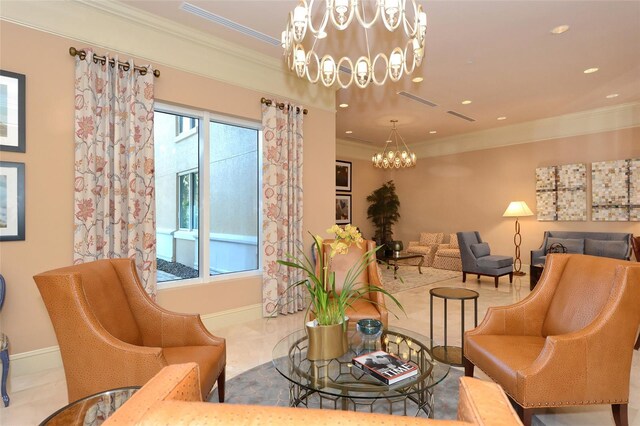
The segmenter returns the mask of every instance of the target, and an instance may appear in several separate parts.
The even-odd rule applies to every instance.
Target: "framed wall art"
[[[0,150],[24,153],[26,151],[25,134],[25,79],[25,75],[2,70],[0,70]]]
[[[586,165],[582,163],[536,168],[536,200],[537,220],[542,221],[586,221]]]
[[[640,159],[621,160],[598,162],[592,163],[592,221],[640,221]]]
[[[349,224],[351,223],[351,211],[352,213],[351,204],[351,194],[336,194],[336,224],[340,225]]]
[[[7,162],[0,162],[0,241],[18,241],[25,240],[25,167],[24,163]]]
[[[345,191],[350,192],[352,189],[352,163],[347,161],[336,161],[336,191]]]

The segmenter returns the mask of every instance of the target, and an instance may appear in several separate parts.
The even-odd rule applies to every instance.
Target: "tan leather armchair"
[[[372,318],[379,319],[383,324],[386,329],[388,325],[388,311],[386,307],[384,294],[375,291],[369,293],[368,298],[364,297],[354,301],[346,313],[350,320],[350,326],[353,326],[359,319]],[[336,291],[340,293],[344,283],[348,270],[359,261],[366,252],[372,250],[376,247],[375,242],[366,239],[364,244],[359,249],[354,243],[345,255],[336,255],[331,262],[331,271],[335,272]],[[362,272],[355,280],[354,288],[366,287],[370,284],[383,288],[378,270],[378,263],[374,260]],[[323,248],[325,257],[329,255],[331,249],[329,246],[334,240],[324,240]]]
[[[227,425],[294,426],[300,425],[313,426],[339,425],[344,426],[370,426],[375,425],[414,426],[462,426],[466,425],[489,426],[522,426],[520,421],[500,387],[493,383],[470,378],[460,378],[460,384],[458,410],[458,420],[437,420],[394,415],[326,409],[314,409],[249,405],[203,403],[198,392],[198,368],[194,363],[180,365],[173,365],[165,368],[127,401],[110,417],[105,421],[104,426],[131,425],[199,425]]]
[[[224,390],[226,355],[225,339],[210,334],[201,322],[199,315],[184,315],[167,311],[153,302],[141,286],[133,260],[128,259],[106,259],[58,269],[33,276],[51,318],[59,344],[65,372],[69,401],[73,401],[95,393],[119,387],[143,385],[165,366],[193,361],[198,364],[201,374],[201,393],[203,398],[207,397],[215,382],[218,381],[219,401],[224,401]]]
[[[622,260],[574,254],[552,254],[547,259],[541,279],[533,292],[524,300],[509,306],[489,308],[486,317],[478,327],[465,333],[464,351],[465,375],[472,376],[474,364],[499,384],[520,407],[520,414],[525,425],[530,424],[533,411],[539,407],[575,406],[591,404],[611,404],[616,425],[628,425],[627,409],[633,346],[640,317],[640,264]]]

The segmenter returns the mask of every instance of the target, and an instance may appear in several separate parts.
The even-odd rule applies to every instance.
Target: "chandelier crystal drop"
[[[315,0],[301,0],[300,4],[289,14],[287,25],[281,36],[281,41],[288,67],[301,78],[305,78],[314,83],[320,82],[328,88],[336,83],[342,88],[348,88],[353,82],[362,89],[373,83],[381,87],[389,78],[396,83],[404,74],[411,75],[415,69],[421,65],[423,57],[427,23],[426,14],[415,0],[376,0],[372,18],[366,17],[365,6],[375,2],[364,0],[330,0],[318,1],[315,14],[322,14],[321,19],[314,18],[312,14]],[[322,52],[323,39],[327,38],[329,24],[340,32],[345,30],[355,21],[365,31],[366,50],[355,59],[346,56],[336,59],[331,54]],[[381,52],[374,55],[371,51],[367,31],[380,21],[389,32],[394,32],[402,25],[407,42],[386,53]],[[303,43],[308,34],[311,45],[306,48]],[[314,22],[319,23],[318,27],[314,27]],[[411,5],[407,11],[406,4]]]
[[[372,162],[374,166],[382,169],[401,168],[408,168],[416,165],[417,158],[415,154],[410,151],[401,135],[398,132],[396,128],[396,124],[399,120],[390,120],[392,124],[392,130],[385,144],[384,149],[380,152],[375,153],[372,157]],[[402,151],[398,140],[399,139],[402,144]]]

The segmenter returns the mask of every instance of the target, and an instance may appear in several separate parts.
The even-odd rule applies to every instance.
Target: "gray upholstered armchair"
[[[513,258],[510,256],[505,256],[491,255],[488,243],[483,242],[478,231],[472,232],[457,232],[458,239],[462,264],[463,282],[466,282],[466,273],[477,274],[479,280],[481,275],[495,277],[495,287],[498,287],[498,281],[500,276],[509,275],[509,282],[512,283],[513,279]]]

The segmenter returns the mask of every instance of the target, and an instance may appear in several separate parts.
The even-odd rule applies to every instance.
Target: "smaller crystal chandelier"
[[[392,129],[387,141],[386,142],[383,151],[375,153],[372,157],[372,162],[375,167],[386,169],[395,168],[407,168],[415,166],[416,162],[416,155],[410,151],[402,137],[397,131],[396,124],[399,120],[389,120],[392,124]],[[400,150],[398,139],[402,142],[403,150]]]

